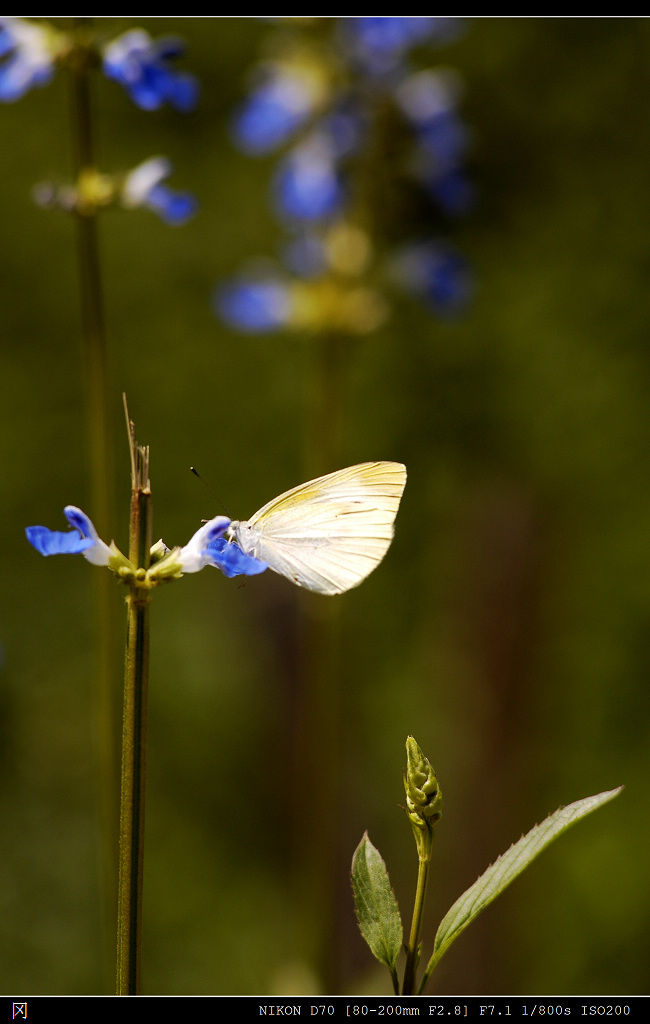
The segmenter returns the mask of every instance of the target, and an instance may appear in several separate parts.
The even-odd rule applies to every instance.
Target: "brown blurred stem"
[[[113,445],[109,426],[107,352],[96,210],[81,204],[74,212],[81,315],[81,336],[87,455],[90,483],[90,510],[100,536],[108,538],[114,536]],[[117,630],[114,584],[109,573],[97,573],[94,579],[94,597],[97,645],[95,672],[95,728],[97,739],[97,775],[104,899],[102,899],[106,953],[112,945],[110,922],[114,913],[118,808],[117,772],[118,756],[118,667],[116,638]],[[73,176],[77,183],[94,168],[90,78],[96,59],[91,30],[91,18],[73,18],[72,37],[73,43],[67,62],[71,87],[71,125]]]
[[[337,880],[341,860],[338,840],[341,792],[340,776],[342,703],[340,672],[340,606],[337,599],[326,599],[306,593],[297,594],[300,638],[298,670],[293,811],[293,851],[297,874],[298,905],[310,908],[298,931],[301,954],[315,968],[326,991],[339,986],[339,964],[337,960]],[[304,479],[315,477],[340,468],[344,425],[344,393],[352,339],[341,332],[310,337],[306,373],[304,416]]]

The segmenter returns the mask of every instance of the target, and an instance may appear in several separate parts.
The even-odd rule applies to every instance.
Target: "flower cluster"
[[[226,517],[218,516],[204,524],[184,547],[169,549],[161,541],[152,548],[152,564],[147,573],[147,585],[152,586],[169,579],[180,577],[183,573],[194,573],[209,565],[220,569],[225,576],[256,575],[266,570],[267,564],[243,553],[236,543],[226,538],[225,534],[231,521]],[[135,579],[136,569],[112,542],[110,546],[100,539],[94,525],[86,514],[75,506],[67,506],[63,512],[72,529],[68,531],[54,531],[42,526],[26,527],[27,540],[43,556],[80,553],[93,564],[107,567],[128,583]]]
[[[167,104],[182,112],[192,111],[198,102],[199,88],[194,76],[177,70],[173,62],[183,51],[183,44],[177,39],[152,40],[147,32],[137,29],[125,33],[97,52],[97,61],[106,76],[122,85],[137,106],[149,112]],[[170,224],[181,224],[195,213],[196,201],[190,194],[174,192],[161,182],[171,173],[171,165],[164,157],[154,157],[141,164],[120,180],[96,173],[70,187],[58,188],[49,184],[37,187],[36,198],[39,203],[88,213],[99,207],[116,201],[127,208],[148,207]],[[75,36],[58,30],[47,24],[14,17],[1,17],[0,22],[0,100],[8,102],[18,100],[33,87],[46,85],[52,78],[57,64],[75,58]]]
[[[443,239],[446,224],[471,210],[474,193],[465,168],[470,135],[459,115],[460,79],[448,69],[414,67],[422,45],[446,43],[461,31],[462,22],[457,18],[394,17],[282,18],[282,35],[272,56],[256,66],[252,92],[232,118],[233,141],[247,154],[257,156],[283,148],[272,178],[271,203],[287,237],[279,265],[245,272],[216,290],[215,311],[233,328],[254,333],[288,328],[339,329],[357,333],[375,329],[390,313],[383,295],[385,283],[396,284],[418,296],[438,315],[452,315],[465,307],[473,286],[466,260]]]

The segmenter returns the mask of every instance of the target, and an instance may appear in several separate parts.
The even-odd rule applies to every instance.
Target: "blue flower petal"
[[[81,553],[94,545],[94,540],[89,537],[84,537],[76,530],[67,532],[50,530],[42,526],[26,527],[26,535],[28,540],[37,551],[45,556],[57,554]]]
[[[331,216],[340,210],[344,199],[344,190],[341,178],[332,156],[331,148],[325,140],[315,139],[296,147],[280,165],[275,181],[276,204],[281,214],[293,219],[309,221],[320,220]]]
[[[226,577],[231,578],[237,575],[256,575],[262,573],[268,568],[267,564],[251,556],[244,554],[235,542],[229,542],[223,538],[219,538],[212,541],[205,549],[205,554],[209,556],[210,562],[214,567],[219,568]]]
[[[10,102],[20,99],[30,88],[47,84],[52,78],[54,70],[54,55],[47,32],[43,27],[20,18],[4,17],[0,19],[0,58],[4,58],[0,66],[0,100]]]
[[[170,224],[177,225],[184,223],[195,214],[198,205],[197,200],[191,193],[174,191],[162,182],[172,173],[172,165],[166,157],[157,156],[149,159],[136,167],[126,176],[122,188],[122,203],[128,208],[145,206],[149,208]]]
[[[98,536],[96,529],[87,515],[75,506],[66,506],[64,513],[73,530],[69,532],[52,531],[42,526],[26,527],[26,535],[29,542],[43,555],[83,553],[85,558],[93,564],[107,566],[114,553]]]
[[[440,315],[453,316],[463,311],[469,302],[473,292],[473,280],[468,263],[462,255],[443,243],[426,242],[405,247],[398,256],[395,267],[396,278],[406,289],[417,296]]]
[[[268,152],[288,139],[302,124],[307,118],[310,112],[308,106],[300,101],[300,97],[294,97],[288,86],[273,81],[262,87],[250,97],[234,118],[232,129],[236,141],[243,150],[251,154],[262,154]]]
[[[104,73],[121,84],[139,107],[146,110],[155,110],[167,103],[184,113],[194,109],[198,100],[199,88],[194,76],[176,71],[169,63],[183,52],[183,45],[179,40],[171,39],[154,42],[146,31],[137,29],[128,32],[112,42],[104,51]]]
[[[177,192],[162,184],[158,184],[151,189],[147,197],[146,204],[163,219],[168,223],[176,225],[184,223],[193,216],[197,209],[198,205],[196,198],[189,192]]]
[[[230,326],[240,331],[256,333],[278,331],[287,324],[290,316],[290,298],[289,289],[286,284],[275,280],[260,280],[241,278],[219,289],[215,296],[214,305],[221,318]]]
[[[358,61],[372,74],[381,75],[394,70],[411,48],[432,40],[443,42],[453,39],[462,28],[462,20],[454,17],[416,16],[357,16],[344,19],[343,27]]]

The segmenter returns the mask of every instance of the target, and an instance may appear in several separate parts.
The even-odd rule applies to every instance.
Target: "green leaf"
[[[370,841],[366,831],[353,856],[351,878],[356,909],[360,931],[375,957],[394,973],[403,942],[403,932],[399,908],[392,888],[384,861],[378,851]]]
[[[580,819],[617,795],[623,787],[580,800],[557,810],[502,854],[452,906],[440,924],[435,938],[433,955],[427,967],[420,990],[422,991],[433,970],[451,944],[466,927],[487,906],[525,869],[540,852],[564,831]]]

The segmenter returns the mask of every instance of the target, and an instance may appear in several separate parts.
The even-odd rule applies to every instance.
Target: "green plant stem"
[[[111,536],[113,531],[113,450],[108,411],[108,385],[107,350],[102,281],[97,229],[97,210],[81,202],[74,211],[80,291],[83,355],[88,431],[93,519],[101,535]],[[72,87],[72,118],[73,174],[77,182],[95,170],[90,85],[90,75],[94,58],[91,42],[87,38],[89,19],[79,18],[75,20],[75,45],[69,61]]]
[[[394,968],[390,968],[390,972],[393,985],[394,992],[395,996],[400,994],[398,973],[396,967],[392,967]]]
[[[126,655],[121,786],[120,842],[118,896],[117,995],[138,995],[140,988],[140,966],[144,828],[144,815],[148,661],[149,657],[149,610],[148,597],[140,601],[134,587],[128,599],[127,650]]]
[[[418,866],[418,875],[415,900],[409,941],[407,947],[407,955],[402,994],[407,995],[413,995],[415,988],[416,975],[419,959],[419,953],[420,935],[430,863],[430,857],[426,858],[419,857]]]
[[[418,995],[422,995],[426,988],[433,972],[441,957],[438,951],[434,951],[434,953],[430,959],[420,981],[417,992]]]
[[[140,964],[143,870],[145,790],[147,700],[149,657],[149,590],[137,581],[131,586],[128,599],[127,636],[125,667],[122,754],[118,894],[117,967],[117,995],[137,995],[140,990]],[[137,575],[144,582],[151,544],[151,493],[148,478],[148,450],[136,447],[130,423],[133,486],[131,506],[130,559],[134,565],[140,566]]]
[[[112,537],[114,533],[114,474],[112,437],[109,430],[107,352],[101,268],[98,243],[96,210],[80,207],[73,214],[74,219],[81,314],[81,339],[86,428],[87,459],[90,483],[90,505],[94,522],[101,536]],[[119,730],[119,664],[116,640],[118,630],[113,579],[106,573],[97,573],[94,582],[94,602],[96,626],[95,711],[100,848],[99,857],[103,881],[103,930],[107,965],[112,946],[117,867],[116,854],[117,844],[118,798],[117,775]],[[94,57],[89,18],[74,18],[73,23],[73,46],[68,62],[71,91],[71,127],[73,176],[77,183],[94,168],[92,107],[90,85]]]

